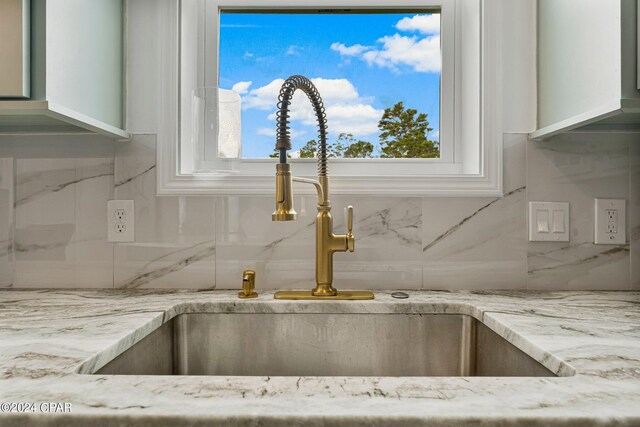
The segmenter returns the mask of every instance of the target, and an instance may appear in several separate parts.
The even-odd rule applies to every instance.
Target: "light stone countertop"
[[[392,300],[389,291],[377,292],[374,302],[278,301],[267,291],[254,300],[238,300],[235,291],[180,292],[59,290],[9,291],[0,291],[0,402],[70,402],[71,414],[32,414],[0,413],[0,425],[124,425],[138,422],[147,425],[333,425],[414,425],[449,426],[477,425],[640,426],[640,292],[457,292],[413,291],[408,300]],[[235,377],[213,376],[127,376],[85,375],[79,372],[93,372],[177,314],[193,312],[256,313],[454,313],[471,315],[560,376],[556,378],[480,377]]]

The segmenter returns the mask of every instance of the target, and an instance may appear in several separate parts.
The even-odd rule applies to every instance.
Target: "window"
[[[183,0],[175,5],[176,22],[167,17],[168,33],[178,38],[168,45],[163,100],[163,128],[159,135],[159,194],[258,194],[273,191],[275,127],[276,98],[284,77],[300,73],[314,80],[325,102],[333,156],[328,165],[334,193],[387,194],[498,195],[501,189],[501,134],[493,115],[482,114],[483,108],[500,106],[496,97],[486,97],[498,76],[486,73],[498,64],[482,60],[500,50],[486,40],[486,25],[481,0],[388,0],[369,3],[359,0],[316,0],[315,4],[301,0]],[[300,176],[315,176],[314,143],[315,128],[308,99],[300,92],[291,107],[293,174]],[[408,129],[414,132],[411,138],[402,138]]]
[[[310,77],[323,97],[329,125],[329,156],[333,158],[440,158],[439,130],[440,126],[440,81],[441,61],[439,9],[416,11],[334,11],[327,13],[305,11],[250,13],[222,9],[220,14],[219,49],[219,86],[241,96],[241,137],[236,142],[236,151],[243,158],[266,158],[278,156],[274,149],[275,119],[273,114],[281,85],[289,75],[300,74]],[[316,121],[310,104],[303,93],[297,91],[291,108],[292,158],[315,158]]]

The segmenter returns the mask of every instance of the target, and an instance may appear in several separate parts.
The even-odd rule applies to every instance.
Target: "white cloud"
[[[276,79],[266,85],[255,89],[253,89],[242,97],[242,109],[244,110],[254,108],[265,110],[271,110],[275,108],[279,91],[285,79]]]
[[[388,35],[378,39],[378,46],[365,46],[358,44],[349,46],[336,42],[331,45],[331,49],[346,57],[357,57],[369,64],[398,71],[402,67],[408,67],[416,72],[439,72],[441,68],[440,35],[440,24],[439,15],[416,15],[410,18],[406,17],[396,23],[396,28],[402,31],[417,31],[428,36],[422,37],[401,35],[397,33],[393,35]]]
[[[383,37],[378,41],[383,44],[382,48],[365,52],[361,57],[371,65],[373,64],[383,67],[394,69],[398,69],[398,66],[403,65],[411,67],[418,72],[439,72],[441,67],[440,40],[440,35],[423,38],[402,36],[397,34]]]
[[[338,102],[352,102],[359,99],[359,95],[356,89],[350,81],[346,79],[334,79],[314,78],[312,81],[320,93],[326,105]],[[285,79],[275,79],[266,85],[249,91],[242,98],[242,109],[248,109],[255,108],[263,110],[275,110],[280,89]],[[290,113],[299,115],[301,110],[306,108],[307,104],[311,110],[311,104],[305,99],[306,95],[300,91],[296,91],[292,101],[293,106]]]
[[[347,46],[342,43],[336,42],[331,45],[330,49],[338,52],[344,56],[356,56],[371,48],[369,47],[357,44],[351,46]]]
[[[286,53],[286,55],[292,56],[296,56],[300,55],[301,51],[305,49],[304,48],[300,46],[294,45],[290,45],[287,50]]]
[[[273,128],[263,127],[258,129],[256,132],[259,135],[270,136],[274,136],[276,131],[274,126]]]
[[[232,86],[232,90],[236,92],[241,95],[245,94],[249,91],[248,90],[252,83],[252,81],[242,81],[238,82]]]
[[[293,128],[295,129],[291,129],[291,137],[294,138],[303,138],[307,135],[307,131],[303,129],[297,128],[298,129]],[[274,133],[275,135],[275,130]]]
[[[313,78],[312,81],[320,93],[323,99],[331,103],[338,101],[351,101],[359,98],[359,94],[353,84],[347,79],[335,79]]]
[[[431,35],[440,34],[440,14],[428,14],[426,15],[416,15],[412,17],[406,17],[401,19],[395,26],[399,31],[417,31],[423,34],[429,34]]]
[[[243,57],[246,59],[255,57],[254,56],[254,54],[250,52],[245,52],[243,55]]]
[[[329,130],[336,136],[340,133],[350,133],[356,136],[366,136],[375,134],[379,131],[377,126],[384,110],[375,109],[371,104],[357,104],[344,105],[336,104],[326,108],[329,126]]]
[[[346,79],[334,79],[314,78],[312,81],[322,96],[328,121],[329,132],[335,137],[340,133],[351,133],[359,137],[371,135],[378,132],[377,124],[384,111],[371,106],[371,99],[361,97],[352,83]],[[284,80],[276,79],[266,85],[249,91],[242,98],[242,108],[272,111],[266,118],[274,124],[273,128],[262,128],[257,131],[262,135],[275,135],[275,112],[278,94]],[[305,94],[301,91],[295,91],[290,109],[291,123],[316,127],[316,117],[313,109]],[[303,137],[305,130],[299,128],[292,131],[292,137]]]
[[[262,127],[256,130],[256,134],[271,137],[273,137],[275,142],[276,130],[275,120],[274,118],[272,127]],[[303,137],[308,133],[303,129],[291,129],[291,134],[292,138],[299,138]]]

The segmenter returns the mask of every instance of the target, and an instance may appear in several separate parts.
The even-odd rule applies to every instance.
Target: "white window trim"
[[[455,117],[470,111],[477,113],[478,118],[477,129],[463,128],[459,121],[455,124],[456,144],[463,138],[474,139],[479,147],[479,174],[444,174],[389,176],[337,176],[331,173],[332,165],[337,166],[342,159],[330,159],[331,194],[360,194],[390,196],[502,196],[502,95],[501,91],[502,49],[499,26],[501,9],[497,2],[481,0],[461,0],[466,1],[479,1],[481,5],[480,42],[480,71],[479,81],[480,95],[479,106],[455,104]],[[180,174],[179,169],[179,145],[180,41],[180,0],[165,1],[161,9],[160,78],[159,101],[157,193],[162,196],[190,195],[271,194],[274,190],[273,174]],[[234,0],[234,6],[259,7],[271,6],[276,2],[282,6],[300,6],[296,0]],[[317,0],[316,8],[371,6],[371,2],[363,0]],[[292,166],[294,174],[304,176],[313,166],[313,161],[300,160]],[[429,1],[404,0],[401,6],[417,8],[430,6]],[[456,28],[456,40],[461,40],[462,31],[459,24]],[[467,53],[458,48],[455,53],[457,60]],[[458,92],[464,89],[458,81],[455,88]],[[303,185],[299,193],[311,191]],[[420,159],[403,159],[410,162],[420,162]],[[381,162],[378,158],[368,162]],[[393,7],[399,7],[395,1]]]

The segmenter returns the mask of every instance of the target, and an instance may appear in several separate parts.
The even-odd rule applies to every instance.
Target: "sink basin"
[[[231,376],[555,376],[552,372],[472,317],[464,315],[432,314],[229,314],[198,313],[179,315],[166,323],[97,371],[96,374],[133,375],[208,375]]]

